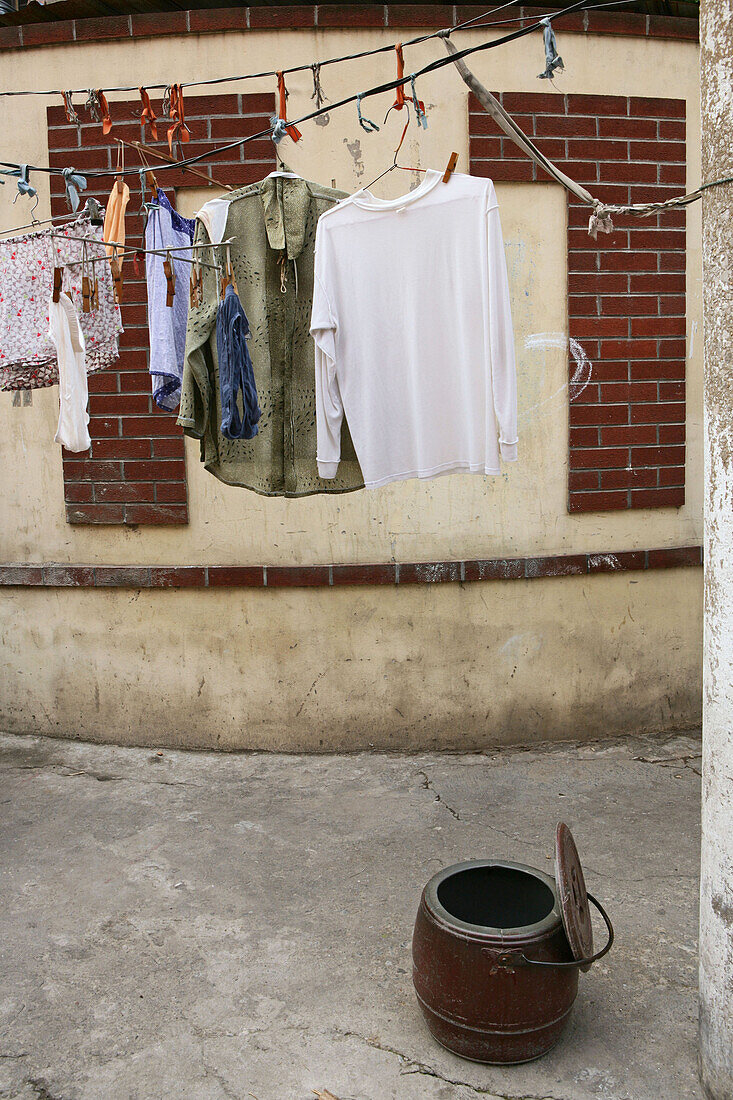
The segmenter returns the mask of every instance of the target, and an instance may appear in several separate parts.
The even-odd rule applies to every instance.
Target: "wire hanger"
[[[159,204],[154,202],[146,203],[145,198],[145,184],[149,187],[154,194],[157,193],[158,186],[156,177],[143,150],[138,147],[138,153],[143,166],[139,171],[141,190],[141,210],[148,211],[151,207],[155,208],[159,208]]]
[[[89,217],[92,225],[102,225],[102,220],[97,209],[100,205],[93,199],[88,199],[84,208],[76,213],[60,215],[42,219],[35,219],[30,223],[0,231],[0,237],[17,234],[24,230],[34,229],[40,226],[49,224],[60,225],[66,222],[73,222],[85,216]]]
[[[415,166],[406,166],[397,163],[397,158],[404,141],[410,122],[410,108],[408,103],[405,99],[404,106],[407,111],[407,120],[404,126],[400,140],[394,152],[393,162],[373,180],[367,185],[365,189],[369,189],[377,182],[395,169],[424,173],[426,169]]]

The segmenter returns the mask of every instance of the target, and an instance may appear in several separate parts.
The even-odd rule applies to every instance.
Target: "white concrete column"
[[[707,190],[703,197],[703,313],[705,373],[705,601],[703,721],[703,780],[700,939],[700,1066],[703,1085],[710,1100],[733,1100],[733,184]],[[701,29],[702,181],[733,175],[733,0],[701,0]]]

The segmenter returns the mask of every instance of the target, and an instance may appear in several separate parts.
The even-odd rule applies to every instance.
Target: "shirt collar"
[[[270,247],[278,251],[285,251],[289,260],[297,259],[304,247],[307,216],[309,207],[309,193],[306,181],[299,177],[277,176],[265,178],[260,185],[266,231]]]

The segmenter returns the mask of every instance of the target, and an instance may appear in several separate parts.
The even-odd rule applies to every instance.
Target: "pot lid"
[[[593,953],[593,934],[590,910],[584,877],[576,846],[571,831],[564,823],[559,822],[556,831],[555,867],[558,892],[563,924],[574,958],[578,960],[590,957]],[[581,967],[584,971],[590,967]]]

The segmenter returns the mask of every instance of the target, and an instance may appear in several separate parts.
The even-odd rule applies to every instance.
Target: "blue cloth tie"
[[[363,116],[361,108],[362,92],[357,95],[357,108],[358,120],[361,127],[368,133],[379,131],[380,127],[370,119]]]
[[[287,135],[287,124],[286,120],[274,115],[270,118],[270,123],[273,129],[271,136],[275,145],[278,145]]]
[[[80,202],[79,192],[87,189],[87,182],[85,177],[77,172],[73,167],[63,169],[62,174],[64,179],[66,190],[66,198],[73,213],[77,212]]]
[[[543,28],[546,68],[544,72],[538,75],[538,79],[552,79],[555,69],[564,70],[564,65],[562,59],[558,54],[556,40],[553,28],[549,18],[544,18],[540,20]]]
[[[31,197],[37,197],[37,190],[29,183],[29,167],[26,163],[11,169],[0,169],[2,173],[18,180],[17,186],[18,190],[18,194],[13,201],[16,202],[19,195],[25,195]],[[38,205],[38,198],[33,208]]]
[[[418,98],[416,90],[416,74],[413,73],[410,78],[412,98],[418,125],[427,130],[428,123],[426,114],[424,110],[424,106]]]

